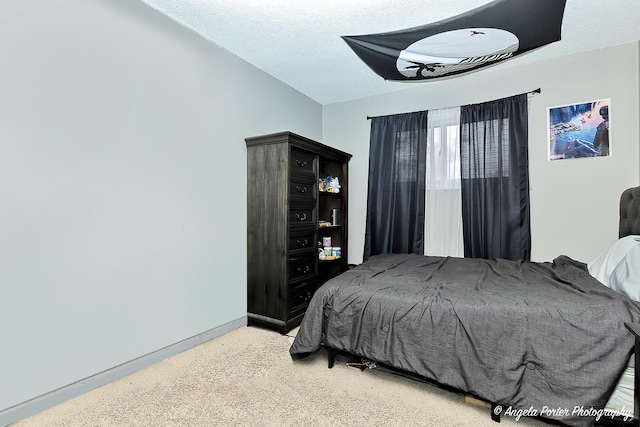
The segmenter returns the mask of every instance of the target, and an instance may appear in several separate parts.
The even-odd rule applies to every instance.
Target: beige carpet
[[[548,426],[539,420],[521,418],[517,423],[513,418],[503,417],[500,425],[490,420],[489,409],[465,403],[463,395],[443,390],[434,386],[375,369],[362,371],[345,366],[347,359],[338,357],[334,369],[327,369],[326,351],[322,350],[306,359],[293,362],[288,353],[295,331],[287,335],[253,327],[243,327],[220,337],[12,425],[17,427],[44,426],[336,426],[465,426],[473,427]]]

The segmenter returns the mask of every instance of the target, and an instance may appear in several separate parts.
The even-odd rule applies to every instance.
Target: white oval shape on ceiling
[[[493,28],[466,28],[439,33],[414,42],[401,52],[396,63],[397,70],[407,76],[415,76],[419,71],[425,76],[430,75],[441,75],[461,68],[471,68],[477,66],[479,62],[486,62],[492,60],[503,59],[509,56],[519,48],[519,39],[512,33],[505,30]],[[465,66],[455,66],[466,62]],[[482,61],[486,56],[487,60]]]

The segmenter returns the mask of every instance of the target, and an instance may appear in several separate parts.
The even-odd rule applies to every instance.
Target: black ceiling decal
[[[442,78],[469,72],[513,58],[559,40],[566,0],[497,0],[481,7],[451,18],[426,25],[387,33],[342,37],[355,53],[375,72],[386,80],[401,81],[412,81]]]

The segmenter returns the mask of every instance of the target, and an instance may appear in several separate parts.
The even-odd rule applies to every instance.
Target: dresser
[[[351,155],[291,132],[281,132],[245,139],[247,150],[247,306],[248,324],[268,327],[284,333],[299,325],[311,298],[318,286],[347,269],[348,191],[348,165]]]

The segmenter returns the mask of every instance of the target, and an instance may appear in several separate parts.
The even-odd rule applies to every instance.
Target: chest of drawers
[[[245,139],[247,147],[247,313],[249,324],[269,327],[284,333],[299,325],[309,302],[317,288],[328,279],[346,270],[347,263],[346,244],[348,162],[351,155],[290,132],[273,134]],[[332,233],[335,244],[342,246],[342,257],[329,262],[318,260],[318,243],[329,230],[318,228],[319,219],[328,218],[332,209],[336,209],[336,199],[339,203],[340,225]],[[341,178],[341,194],[339,198],[334,197],[331,206],[327,205],[319,189],[319,179],[324,177],[325,169]]]

